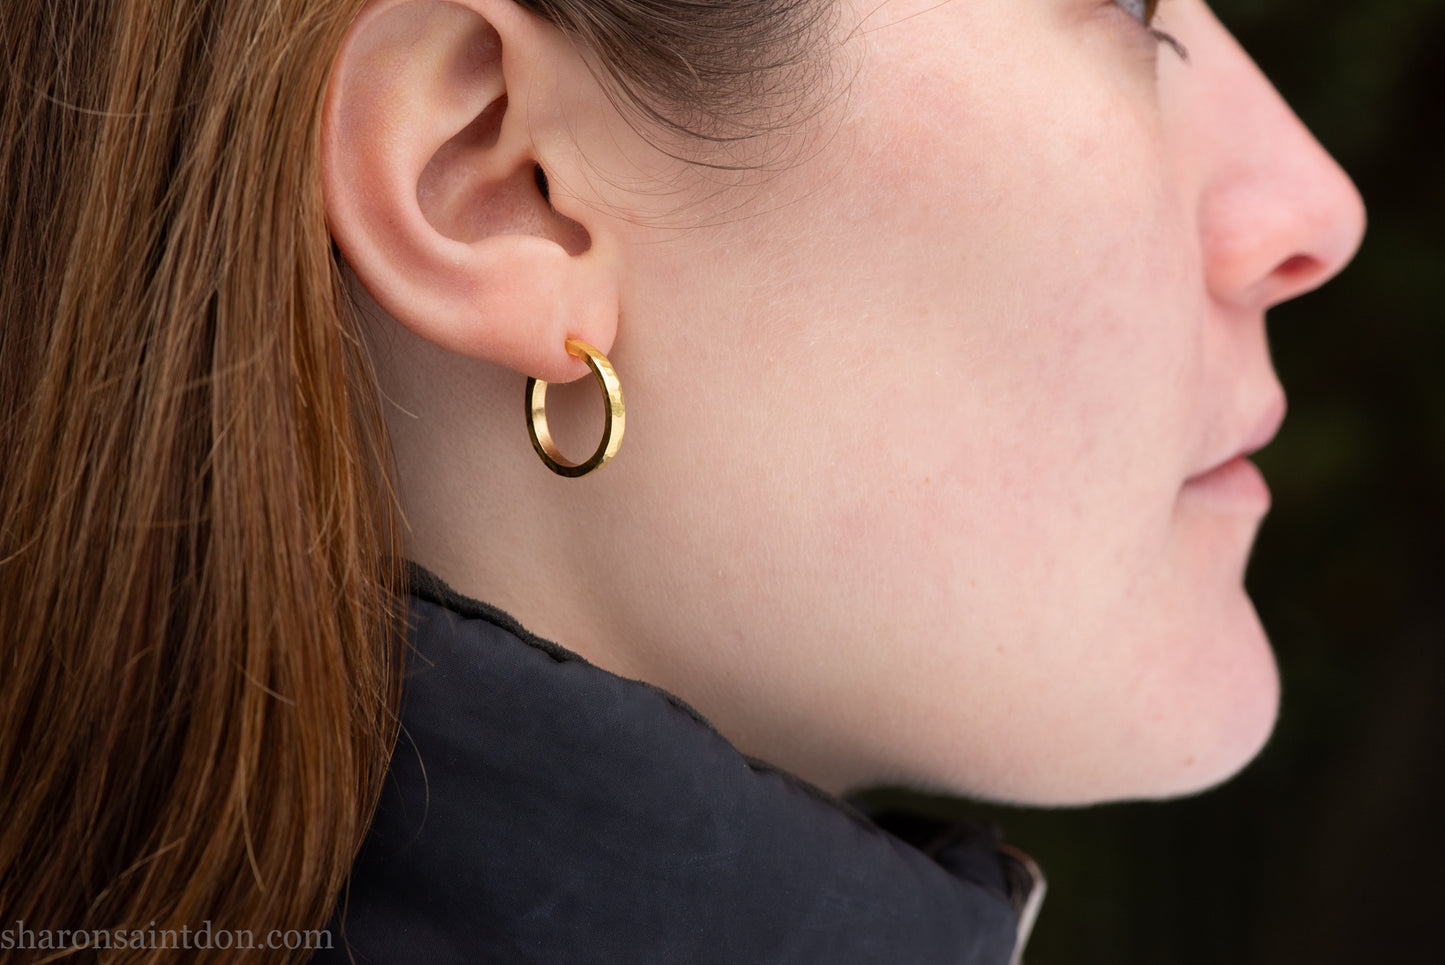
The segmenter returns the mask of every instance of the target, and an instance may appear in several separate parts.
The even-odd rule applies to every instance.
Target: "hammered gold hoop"
[[[576,339],[568,339],[565,346],[568,353],[586,362],[601,387],[605,397],[605,419],[602,441],[589,459],[577,464],[570,463],[560,453],[551,436],[546,417],[545,402],[548,383],[529,377],[526,386],[525,399],[529,437],[535,450],[546,466],[558,475],[571,478],[581,477],[603,466],[615,456],[620,446],[625,427],[625,407],[619,379],[609,360],[593,346]]]

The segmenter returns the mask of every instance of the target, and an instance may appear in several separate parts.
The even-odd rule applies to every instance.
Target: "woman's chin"
[[[1273,656],[1266,649],[1265,657],[1246,673],[1242,668],[1236,689],[1221,695],[1218,705],[1223,711],[1217,715],[1203,714],[1192,747],[1186,745],[1161,761],[1159,786],[1155,792],[1140,796],[1167,798],[1194,794],[1222,784],[1235,776],[1259,755],[1273,731],[1277,719],[1280,700],[1279,676]]]
[[[1077,679],[1072,688],[1052,695],[1053,712],[999,721],[982,742],[957,736],[951,747],[967,754],[950,760],[942,745],[933,771],[921,761],[912,775],[931,790],[1017,805],[1055,807],[1081,806],[1120,801],[1176,798],[1204,791],[1231,779],[1261,752],[1273,729],[1279,708],[1280,684],[1274,656],[1251,606],[1244,600],[1245,613],[1210,638],[1194,637],[1194,653],[1177,637],[1163,653],[1183,659],[1163,660],[1122,687],[1115,681],[1092,688]]]
[[[1230,780],[1259,755],[1274,729],[1280,702],[1280,684],[1277,663],[1251,606],[1246,620],[1232,632],[1206,644],[1206,657],[1169,675],[1170,680],[1137,711],[1136,721],[1123,723],[1126,738],[1114,746],[1123,752],[1111,760],[1100,760],[1097,782],[1081,781],[1075,801],[1059,800],[1052,803],[1087,804],[1136,799],[1167,799],[1199,793]]]

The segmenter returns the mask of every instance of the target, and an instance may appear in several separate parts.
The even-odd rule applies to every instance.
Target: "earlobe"
[[[507,0],[372,0],[351,25],[333,64],[322,129],[322,173],[327,215],[333,237],[357,279],[381,308],[414,333],[452,352],[490,361],[546,381],[569,381],[587,373],[587,367],[564,349],[567,338],[578,338],[607,351],[615,335],[618,307],[617,276],[583,225],[555,211],[543,190],[534,136],[555,122],[555,106],[532,95],[532,72],[562,49],[547,33],[554,29]]]

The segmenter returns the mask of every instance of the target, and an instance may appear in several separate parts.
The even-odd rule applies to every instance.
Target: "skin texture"
[[[1349,260],[1364,230],[1360,198],[1200,1],[1168,0],[1157,23],[1190,49],[1187,66],[1118,4],[1094,0],[844,3],[833,61],[841,86],[810,120],[746,148],[789,163],[734,177],[669,157],[686,145],[642,128],[613,106],[577,52],[551,28],[500,0],[374,2],[355,23],[333,73],[323,145],[328,215],[366,313],[397,452],[409,553],[463,591],[489,601],[604,667],[678,692],[741,747],[835,790],[889,780],[1020,802],[1071,803],[1189,793],[1229,777],[1260,749],[1279,702],[1275,664],[1242,580],[1267,495],[1248,465],[1197,478],[1269,440],[1285,410],[1266,344],[1265,309],[1322,283]],[[562,348],[569,333],[609,353],[627,393],[628,434],[615,463],[582,481],[552,477],[529,449],[522,417],[523,373],[564,381],[586,373]],[[580,458],[595,444],[596,389],[589,379],[551,393],[559,444]],[[536,191],[533,163],[547,170],[552,206]]]

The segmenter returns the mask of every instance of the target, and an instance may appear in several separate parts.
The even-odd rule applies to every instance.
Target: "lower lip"
[[[1263,476],[1251,461],[1243,457],[1237,457],[1208,472],[1188,479],[1184,489],[1212,499],[1265,512],[1270,508],[1271,494]]]

